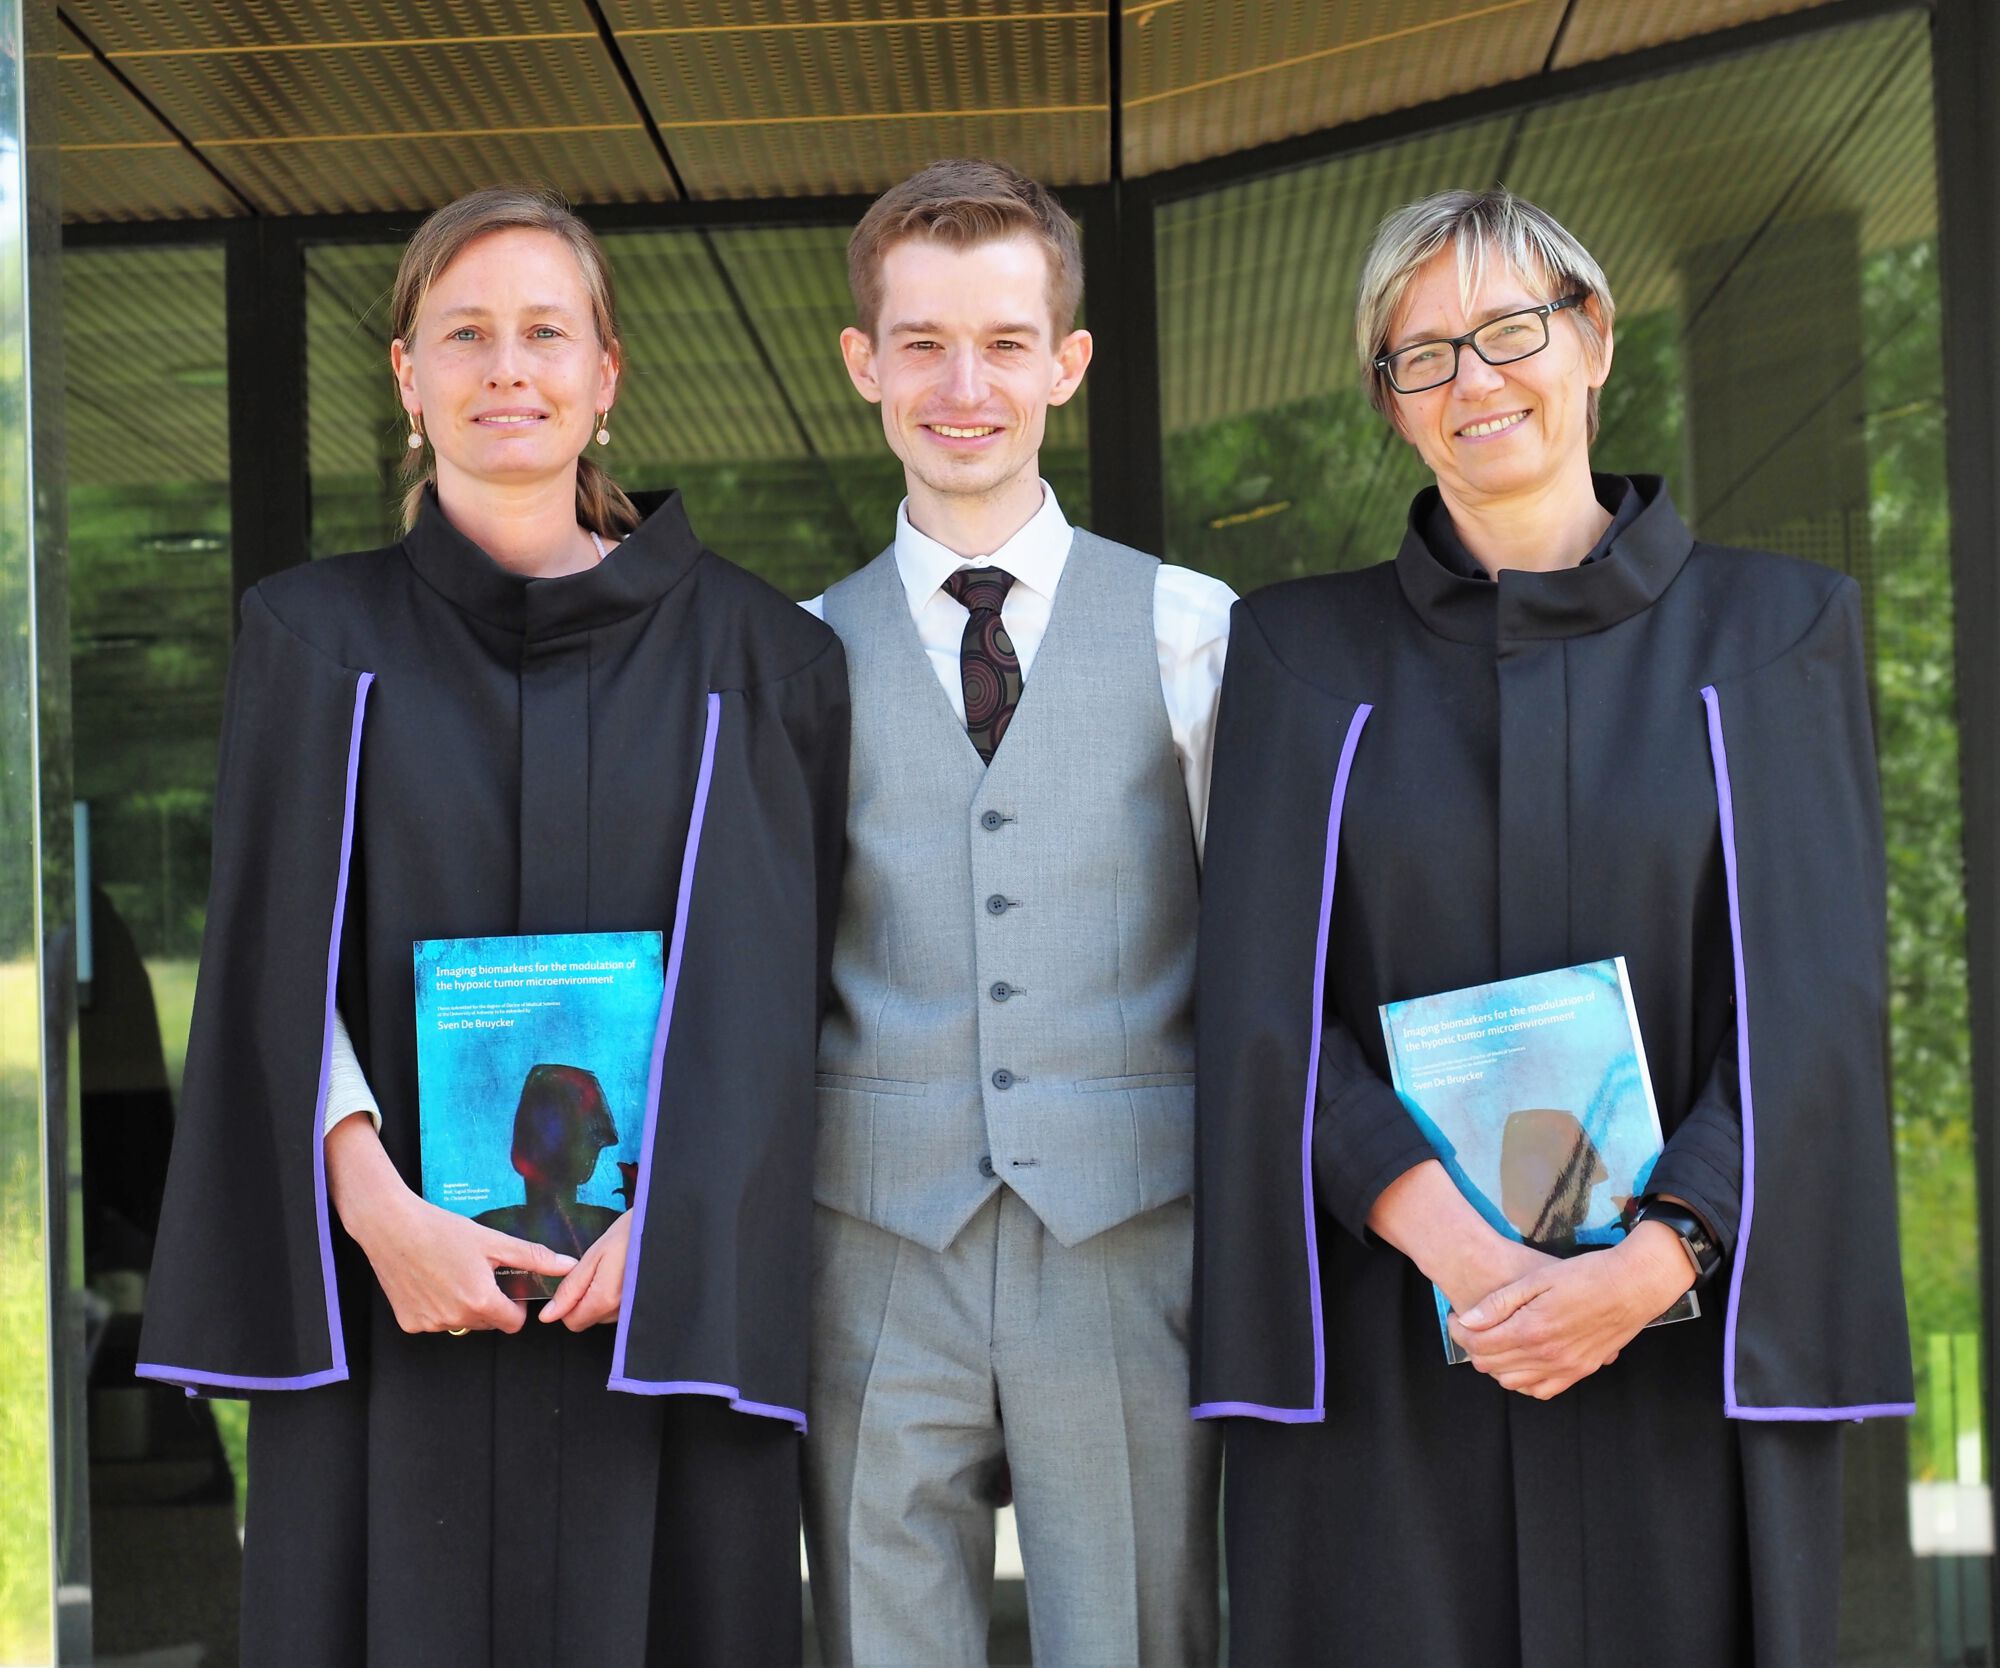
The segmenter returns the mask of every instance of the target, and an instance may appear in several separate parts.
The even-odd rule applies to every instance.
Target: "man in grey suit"
[[[984,1664],[994,1553],[994,1502],[1011,1472],[1037,1661],[1059,1664],[1199,1663],[1215,1658],[1217,1442],[1188,1412],[1194,969],[1198,855],[1231,592],[1220,583],[1071,528],[1037,468],[1048,408],[1073,396],[1092,354],[1089,334],[1072,328],[1082,280],[1076,227],[1049,192],[1007,167],[963,161],[934,164],[875,203],[848,247],[858,323],[841,335],[847,369],[904,465],[907,492],[890,549],[808,605],[838,632],[847,651],[854,715],[848,852],[830,1010],[820,1048],[814,1325],[805,1508],[816,1619],[831,1664]]]

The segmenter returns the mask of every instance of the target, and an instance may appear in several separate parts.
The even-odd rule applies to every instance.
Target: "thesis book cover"
[[[1381,1005],[1379,1011],[1394,1087],[1461,1191],[1498,1232],[1560,1256],[1607,1247],[1625,1236],[1619,1217],[1631,1196],[1641,1195],[1662,1149],[1662,1133],[1623,957]],[[1450,1305],[1440,1290],[1436,1299],[1447,1361],[1468,1359],[1444,1328]],[[1701,1312],[1692,1290],[1653,1324],[1692,1318]]]
[[[655,932],[558,934],[427,940],[414,945],[423,1196],[430,1202],[508,1234],[578,1257],[632,1204],[636,1187],[652,1045],[663,992],[662,938]],[[548,1297],[559,1281],[519,1270],[499,1270],[501,1288],[515,1299]]]

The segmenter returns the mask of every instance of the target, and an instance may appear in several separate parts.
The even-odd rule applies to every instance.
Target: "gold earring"
[[[410,413],[410,430],[407,440],[407,447],[413,451],[421,449],[424,444],[424,437],[420,425],[420,415],[416,413]]]
[[[598,413],[598,425],[595,436],[596,442],[600,447],[608,446],[610,439],[608,428],[608,410]]]

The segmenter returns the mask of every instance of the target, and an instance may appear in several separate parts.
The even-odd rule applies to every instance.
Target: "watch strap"
[[[1702,1219],[1686,1207],[1662,1200],[1649,1198],[1640,1202],[1628,1215],[1628,1231],[1643,1221],[1657,1222],[1673,1230],[1678,1237],[1695,1270],[1697,1285],[1709,1279],[1721,1262],[1721,1248]]]

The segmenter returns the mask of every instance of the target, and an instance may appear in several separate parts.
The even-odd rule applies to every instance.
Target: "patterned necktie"
[[[958,569],[944,581],[944,589],[970,611],[961,644],[961,671],[968,736],[984,762],[989,765],[1009,726],[1022,692],[1022,676],[1015,648],[1001,618],[1001,608],[1015,577],[997,567]]]

